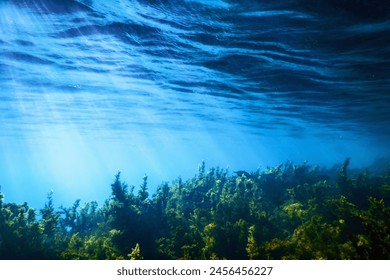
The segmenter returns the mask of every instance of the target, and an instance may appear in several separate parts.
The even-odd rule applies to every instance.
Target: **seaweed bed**
[[[112,194],[100,208],[95,201],[81,205],[78,199],[70,208],[62,207],[54,209],[52,194],[48,195],[47,204],[37,212],[26,204],[4,203],[4,196],[0,191],[0,259],[7,259],[390,259],[390,168],[375,176],[366,170],[348,171],[349,158],[344,163],[331,169],[324,169],[306,164],[296,165],[291,162],[251,173],[240,171],[229,174],[228,170],[217,168],[206,170],[204,162],[200,165],[198,173],[191,179],[184,181],[179,178],[174,182],[161,184],[155,194],[149,197],[146,176],[138,191],[120,180],[119,172],[111,186]]]

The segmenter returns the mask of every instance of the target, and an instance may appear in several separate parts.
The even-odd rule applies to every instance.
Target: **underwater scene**
[[[0,259],[132,259],[232,259],[333,259],[390,259],[390,2],[375,0],[284,0],[0,0]]]

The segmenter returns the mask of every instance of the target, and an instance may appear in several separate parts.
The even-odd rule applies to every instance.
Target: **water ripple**
[[[370,18],[362,14],[363,6],[351,8],[346,2],[320,1],[315,5],[309,1],[263,2],[257,1],[184,1],[179,4],[175,1],[9,1],[0,5],[1,36],[0,41],[0,67],[2,92],[0,96],[1,120],[13,120],[15,129],[24,124],[37,125],[44,123],[73,123],[91,130],[104,127],[161,126],[172,129],[182,126],[177,116],[218,127],[218,123],[229,123],[249,128],[250,133],[257,134],[264,130],[288,131],[295,135],[317,127],[319,131],[349,130],[359,133],[389,133],[390,105],[388,77],[390,66],[390,22],[379,9],[370,8],[372,12]],[[15,100],[24,105],[17,108]],[[15,94],[18,98],[6,97]]]

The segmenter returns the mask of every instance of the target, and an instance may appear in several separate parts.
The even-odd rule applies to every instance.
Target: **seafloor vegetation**
[[[349,159],[334,169],[322,169],[305,163],[299,166],[289,163],[251,173],[240,171],[230,175],[227,170],[216,168],[206,170],[204,164],[200,165],[198,174],[186,181],[179,179],[170,184],[163,183],[153,196],[149,196],[146,176],[138,190],[122,182],[118,172],[111,186],[112,194],[100,208],[95,201],[81,205],[79,199],[70,207],[54,208],[52,194],[48,194],[48,201],[38,212],[25,204],[5,203],[3,195],[0,191],[0,259],[7,259],[390,259],[390,167],[380,175],[363,170],[353,172],[348,169]]]

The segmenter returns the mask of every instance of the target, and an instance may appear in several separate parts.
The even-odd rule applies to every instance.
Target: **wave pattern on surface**
[[[226,123],[239,126],[254,134],[266,134],[270,131],[299,136],[306,132],[329,134],[342,130],[349,130],[354,133],[390,135],[389,85],[390,53],[390,21],[387,16],[389,7],[367,9],[363,4],[349,8],[346,1],[319,2],[316,6],[307,1],[269,1],[265,4],[260,1],[212,1],[131,1],[118,0],[108,1],[40,1],[29,1],[5,1],[0,4],[0,82],[1,86],[0,99],[2,133],[11,133],[41,125],[74,124],[86,130],[161,127],[168,129],[182,128],[185,121],[187,130],[202,127],[223,128]]]

